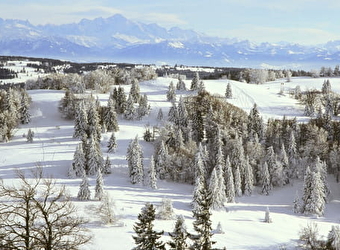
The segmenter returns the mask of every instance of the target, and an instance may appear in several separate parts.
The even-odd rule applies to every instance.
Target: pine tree
[[[156,216],[158,219],[167,220],[171,220],[175,218],[175,214],[173,210],[173,206],[172,201],[171,199],[163,198],[160,206],[158,210],[159,210]]]
[[[164,117],[162,109],[160,108],[157,115],[157,120],[159,121],[163,121]]]
[[[99,199],[97,200],[102,200],[104,193],[104,183],[101,171],[97,171],[96,183],[95,190],[95,198]]]
[[[82,180],[81,185],[80,183],[80,188],[77,196],[79,200],[90,200],[90,197],[91,193],[89,187],[89,182],[87,177],[85,171],[83,171]]]
[[[178,105],[178,125],[182,127],[186,127],[188,126],[188,122],[189,118],[186,106],[184,100],[181,95]]]
[[[263,122],[257,107],[257,104],[255,103],[248,116],[248,121],[247,125],[248,135],[252,141],[255,137],[256,134],[260,141],[261,140],[262,140],[264,132],[263,123]]]
[[[205,90],[205,86],[203,81],[201,80],[200,79],[198,86],[197,91],[198,89],[198,94],[203,93]]]
[[[234,171],[234,183],[235,191],[235,195],[238,197],[242,196],[242,186],[240,170],[238,165],[237,165]]]
[[[148,103],[147,95],[145,94],[141,96],[139,100],[139,105],[136,112],[137,112],[137,118],[140,119],[144,116],[148,115],[150,111],[150,105]]]
[[[261,193],[267,195],[269,195],[270,191],[272,188],[272,186],[270,180],[270,176],[268,168],[268,166],[267,162],[264,162],[262,169],[260,173],[260,181],[262,185],[262,188]]]
[[[194,242],[190,249],[195,250],[211,250],[214,243],[211,239],[212,235],[212,225],[210,217],[211,215],[210,209],[212,204],[211,194],[205,184],[200,191],[200,195],[196,201],[197,205],[197,208],[193,210],[193,216],[195,220],[193,223],[194,229],[197,233],[197,234],[189,236]]]
[[[157,175],[158,178],[162,180],[165,179],[168,174],[169,162],[169,157],[168,150],[163,140],[162,139],[160,146],[160,147],[157,153],[155,167]]]
[[[82,143],[79,143],[77,146],[76,150],[74,154],[72,166],[72,168],[74,171],[75,176],[79,177],[82,176],[83,172],[84,170],[85,172],[86,164],[86,160],[85,155],[83,151],[83,147]]]
[[[27,124],[29,123],[31,119],[31,115],[29,109],[30,104],[30,100],[28,95],[26,91],[22,91],[21,93],[21,97],[20,112],[19,110],[20,116],[20,122],[23,124]]]
[[[73,138],[77,138],[80,139],[87,133],[88,127],[88,123],[87,112],[84,101],[80,101],[78,105],[75,114],[74,127],[74,131]]]
[[[178,215],[176,222],[175,227],[173,232],[169,233],[170,238],[171,236],[171,241],[168,242],[169,247],[170,245],[170,250],[187,250],[188,248],[187,239],[189,235],[186,228],[185,223],[184,217],[181,214],[179,217]]]
[[[167,99],[168,101],[175,102],[176,100],[176,92],[173,82],[171,81],[169,85],[168,90],[166,94]]]
[[[153,189],[157,189],[157,178],[156,174],[155,163],[153,155],[152,154],[150,161],[149,172],[148,170],[149,176],[149,186]]]
[[[229,99],[233,97],[232,92],[231,86],[229,81],[226,88],[225,97]]]
[[[104,165],[103,158],[100,147],[99,142],[92,138],[94,137],[90,136],[88,145],[86,158],[87,160],[87,165],[86,163],[87,169],[87,174],[91,176],[91,175],[95,175],[97,172],[98,171],[102,171]]]
[[[134,106],[134,102],[132,97],[133,96],[129,95],[128,100],[126,102],[126,107],[124,111],[124,118],[128,120],[132,120],[136,118],[137,114],[136,115],[136,110]]]
[[[290,133],[289,142],[287,151],[289,166],[289,170],[288,174],[290,178],[295,177],[297,177],[296,168],[298,156],[296,143],[295,136],[293,130]]]
[[[117,113],[122,114],[125,112],[127,103],[127,99],[126,95],[122,86],[119,86],[117,91],[116,108]]]
[[[144,179],[144,178],[143,155],[141,146],[140,145],[138,140],[138,136],[136,136],[135,139],[130,142],[127,152],[127,155],[126,155],[128,163],[130,180],[132,184],[136,184],[138,183],[142,184]]]
[[[99,142],[101,138],[101,132],[100,119],[98,111],[96,101],[95,101],[92,99],[89,104],[89,107],[87,117],[88,122],[87,131],[87,136],[88,138],[92,137],[95,140]]]
[[[274,186],[282,186],[283,184],[283,171],[282,164],[277,160],[277,156],[274,151],[273,146],[271,146],[267,148],[267,149],[265,158],[268,165],[269,174],[270,174],[271,185]]]
[[[190,90],[197,90],[198,88],[200,79],[199,74],[197,71],[194,77],[191,82],[191,85]]]
[[[264,222],[268,223],[272,223],[272,220],[270,216],[270,211],[268,206],[266,209]]]
[[[209,185],[209,190],[212,195],[211,200],[212,198],[212,209],[216,209],[216,210],[220,209],[224,207],[224,201],[225,203],[227,199],[226,196],[226,187],[224,181],[224,176],[223,172],[222,167],[221,165],[217,165],[213,170],[211,174]]]
[[[141,95],[140,94],[140,90],[139,83],[137,79],[133,79],[132,82],[132,84],[130,90],[130,96],[131,96],[134,103],[138,103]]]
[[[119,129],[117,118],[117,115],[115,109],[115,104],[113,100],[109,98],[108,102],[107,107],[105,110],[103,125],[104,123],[108,132],[112,131],[117,132]]]
[[[295,198],[293,202],[293,212],[296,213],[301,213],[301,209],[300,198],[298,192],[296,192]]]
[[[289,160],[288,155],[287,155],[284,144],[282,143],[280,156],[282,167],[283,183],[284,185],[289,183],[289,177],[291,170],[290,171]]]
[[[185,91],[186,90],[186,86],[185,83],[181,78],[180,76],[178,79],[178,81],[176,87],[177,90],[181,91]]]
[[[115,153],[117,148],[117,144],[115,134],[113,131],[112,133],[108,143],[108,151],[106,152],[110,153],[113,152],[111,153]]]
[[[168,120],[169,122],[173,122],[174,124],[178,125],[179,117],[178,110],[177,106],[175,102],[172,102],[172,106],[169,110],[168,115]]]
[[[224,234],[225,233],[222,228],[221,222],[218,222],[217,229],[216,227],[215,233],[218,234]]]
[[[27,142],[32,143],[33,142],[34,134],[34,130],[33,132],[30,128],[27,133],[26,140],[27,138]]]
[[[230,163],[229,156],[228,156],[226,161],[225,170],[225,174],[226,192],[227,203],[231,203],[235,202],[235,193],[234,178],[232,172],[231,166]]]
[[[107,156],[103,169],[103,173],[106,174],[111,174],[112,172],[111,162],[109,156]]]
[[[246,162],[244,174],[244,188],[243,193],[248,196],[252,194],[253,186],[253,173],[250,163],[249,165],[249,161],[248,156],[245,161]]]
[[[138,216],[139,221],[134,224],[134,230],[137,236],[132,236],[137,246],[132,250],[165,250],[165,246],[163,242],[159,240],[161,236],[164,232],[163,231],[159,232],[156,231],[152,228],[154,227],[153,222],[155,219],[155,209],[153,205],[154,204],[146,203],[141,212]]]

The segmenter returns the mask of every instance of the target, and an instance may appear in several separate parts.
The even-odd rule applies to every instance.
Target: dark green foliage
[[[137,236],[132,236],[135,242],[136,246],[133,250],[165,250],[165,246],[163,242],[159,240],[161,236],[164,232],[162,231],[158,232],[153,229],[154,225],[152,224],[155,219],[155,209],[153,205],[154,204],[146,203],[141,212],[138,216],[139,221],[134,224],[134,230]]]

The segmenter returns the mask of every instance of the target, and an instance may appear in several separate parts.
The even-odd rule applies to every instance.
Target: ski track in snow
[[[13,169],[18,168],[25,170],[32,169],[38,164],[43,166],[46,174],[55,176],[58,183],[66,186],[76,205],[80,214],[90,219],[89,228],[94,236],[93,241],[80,249],[87,250],[111,250],[113,246],[123,250],[134,248],[133,236],[133,226],[141,209],[147,201],[159,205],[163,198],[172,198],[175,214],[184,216],[189,231],[193,233],[192,222],[193,222],[190,204],[192,196],[193,186],[185,184],[159,181],[157,190],[150,190],[148,187],[130,184],[125,156],[129,142],[138,134],[143,149],[145,159],[144,164],[147,168],[150,156],[153,152],[153,146],[141,140],[146,124],[155,125],[159,123],[156,119],[158,109],[162,108],[165,119],[171,105],[166,99],[166,92],[171,79],[175,84],[177,79],[161,78],[157,80],[140,83],[141,93],[147,93],[149,102],[152,107],[150,116],[139,121],[125,121],[120,116],[118,120],[120,129],[116,134],[118,147],[116,153],[108,154],[113,164],[113,173],[104,177],[105,188],[110,194],[115,202],[115,210],[120,219],[121,226],[105,226],[100,224],[98,219],[93,211],[93,207],[98,205],[98,201],[79,202],[76,198],[80,182],[80,178],[71,179],[67,177],[67,171],[72,161],[75,148],[79,141],[72,138],[73,130],[73,121],[63,120],[57,110],[58,102],[63,96],[65,92],[50,90],[37,90],[29,91],[33,101],[31,106],[32,122],[26,125],[22,125],[18,128],[12,141],[0,145],[0,175],[5,181],[10,183],[16,181]],[[225,234],[215,234],[212,239],[217,241],[216,247],[226,247],[230,250],[270,250],[285,246],[288,249],[295,249],[297,244],[298,231],[309,222],[314,221],[318,223],[321,233],[326,236],[332,225],[340,223],[340,193],[339,184],[334,182],[334,178],[330,176],[332,194],[326,208],[325,217],[314,218],[293,214],[292,209],[292,203],[297,189],[301,194],[302,182],[298,181],[279,189],[275,189],[269,196],[260,195],[256,188],[250,197],[239,197],[236,203],[226,205],[229,212],[221,211],[214,211],[212,217],[212,224],[214,230],[220,221]],[[288,96],[278,96],[277,91],[280,81],[259,85],[252,85],[231,81],[233,96],[228,102],[240,107],[247,112],[257,103],[260,111],[265,117],[283,117],[283,115],[305,119],[302,115],[300,106]],[[205,81],[208,92],[223,95],[227,84],[227,80]],[[293,83],[287,84],[287,88],[300,84],[305,87],[309,87],[311,83],[320,88],[324,79],[293,79]],[[173,231],[175,221],[155,220],[155,230]],[[32,128],[35,132],[34,143],[27,143],[22,134],[27,133],[28,128]],[[101,145],[104,157],[106,157],[106,145],[111,133],[104,133],[102,137]],[[270,209],[273,223],[263,223],[266,207]],[[95,182],[95,176],[89,178],[93,197]],[[99,95],[101,101],[104,106],[109,95]],[[180,94],[193,94],[189,90],[176,95],[178,101]],[[161,239],[166,242],[169,238],[167,233]],[[190,87],[190,81],[186,80],[186,85]],[[335,83],[340,83],[340,79],[336,79]],[[334,87],[338,91],[340,84]]]

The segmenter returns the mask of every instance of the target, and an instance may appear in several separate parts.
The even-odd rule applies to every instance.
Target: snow
[[[193,232],[192,222],[193,222],[190,204],[192,198],[193,186],[186,184],[158,181],[156,191],[142,185],[132,185],[129,180],[125,156],[128,145],[137,134],[144,152],[144,165],[149,166],[150,157],[153,152],[152,144],[142,141],[142,135],[147,124],[152,126],[157,124],[156,117],[160,107],[165,116],[172,104],[166,101],[166,93],[169,83],[174,79],[166,78],[159,78],[155,80],[140,83],[141,94],[148,94],[148,99],[152,108],[150,116],[139,121],[126,121],[120,117],[118,121],[120,129],[116,134],[118,147],[116,152],[108,154],[112,163],[112,174],[104,176],[104,188],[112,197],[115,203],[115,211],[120,218],[120,225],[106,226],[101,224],[93,208],[100,205],[93,197],[96,177],[89,177],[92,201],[78,201],[76,198],[82,178],[67,178],[68,169],[72,161],[74,152],[79,141],[72,138],[73,132],[73,122],[62,118],[57,110],[58,102],[64,96],[64,91],[48,90],[34,90],[28,91],[33,101],[31,106],[32,122],[26,125],[20,125],[11,141],[0,145],[0,176],[7,182],[15,182],[15,176],[14,169],[19,168],[23,170],[34,169],[37,164],[43,166],[46,175],[51,175],[56,178],[58,183],[66,186],[76,205],[80,214],[87,217],[91,222],[87,225],[94,237],[91,243],[82,247],[83,250],[95,249],[100,250],[110,250],[119,245],[119,249],[131,249],[135,246],[132,235],[134,235],[133,226],[145,202],[151,202],[157,206],[161,204],[162,199],[167,198],[172,200],[175,214],[184,216],[188,231]],[[312,221],[318,223],[321,233],[326,236],[332,225],[340,223],[340,192],[339,185],[329,176],[330,186],[332,193],[323,218],[315,218],[294,214],[292,210],[293,201],[297,190],[301,195],[302,182],[298,181],[282,188],[275,189],[269,196],[260,195],[259,190],[255,189],[252,196],[237,198],[235,203],[227,204],[228,211],[214,211],[212,216],[213,230],[220,222],[225,234],[215,234],[212,239],[217,241],[216,247],[226,247],[231,250],[252,249],[278,249],[282,247],[289,249],[296,249],[299,230]],[[224,80],[214,80],[204,81],[206,89],[213,94],[224,95],[228,81],[232,84],[233,98],[227,101],[249,112],[255,102],[265,120],[269,118],[295,117],[302,122],[308,120],[303,115],[303,107],[288,95],[286,91],[300,84],[301,90],[316,88],[320,89],[323,83],[323,78],[314,79],[310,78],[292,78],[292,82],[287,83],[283,79],[261,85],[251,85],[235,81]],[[175,220],[155,220],[155,230],[173,231]],[[102,135],[101,146],[106,159],[107,145],[111,132]],[[35,132],[34,143],[27,143],[23,136],[30,128]],[[340,93],[340,78],[331,78],[332,90]],[[264,223],[265,212],[268,206],[273,223]],[[106,104],[109,95],[98,95],[102,104]],[[279,95],[280,87],[284,82],[285,95]],[[192,94],[190,91],[177,93],[178,99],[180,95]],[[166,242],[169,238],[167,233],[161,239]],[[185,80],[186,85],[190,87],[190,80]],[[129,86],[125,87],[126,92]]]

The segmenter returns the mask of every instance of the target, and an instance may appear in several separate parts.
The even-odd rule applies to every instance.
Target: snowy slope
[[[131,139],[138,135],[144,151],[145,160],[144,165],[148,166],[150,156],[153,152],[152,146],[148,143],[144,142],[141,137],[147,124],[153,125],[157,124],[156,118],[159,107],[165,115],[171,105],[166,100],[166,93],[170,81],[176,79],[160,78],[156,80],[140,83],[141,92],[147,94],[152,110],[150,116],[139,121],[127,121],[119,118],[120,131],[116,133],[118,148],[116,153],[109,154],[113,167],[113,174],[104,177],[105,187],[115,201],[116,213],[121,217],[119,226],[102,226],[92,209],[100,203],[94,200],[85,202],[77,201],[76,197],[81,182],[80,178],[71,179],[67,177],[67,172],[72,160],[78,140],[72,138],[73,130],[73,121],[63,120],[57,110],[57,106],[64,93],[60,91],[50,90],[35,90],[29,91],[33,101],[31,111],[33,116],[30,124],[20,126],[11,142],[0,144],[0,176],[7,182],[13,182],[15,168],[26,170],[33,168],[38,164],[44,166],[45,173],[54,176],[60,184],[66,185],[80,213],[89,218],[90,222],[88,226],[94,236],[93,241],[81,249],[106,250],[119,249],[130,249],[135,245],[131,235],[134,235],[133,226],[141,209],[147,200],[158,206],[163,198],[171,198],[176,215],[184,215],[188,229],[192,232],[192,215],[190,205],[193,189],[191,185],[159,181],[157,190],[152,190],[143,186],[133,185],[129,182],[125,157],[127,147]],[[310,221],[318,222],[322,234],[327,234],[332,225],[340,222],[340,193],[338,184],[334,182],[333,178],[329,176],[331,185],[332,194],[326,208],[325,216],[320,218],[313,218],[297,215],[292,212],[292,204],[296,191],[301,189],[302,183],[298,181],[281,189],[276,189],[268,196],[260,195],[256,190],[252,196],[238,198],[236,203],[226,205],[230,212],[213,212],[212,220],[214,229],[220,221],[225,234],[215,234],[213,239],[217,241],[216,247],[226,247],[233,250],[249,249],[276,249],[285,246],[289,249],[295,249],[298,237],[298,231]],[[277,81],[260,85],[250,85],[243,83],[231,81],[234,98],[228,101],[248,112],[256,102],[264,118],[274,117],[281,118],[285,115],[289,117],[297,117],[300,122],[306,119],[303,115],[303,108],[287,95],[283,96],[278,95],[282,81]],[[291,83],[285,83],[286,89],[300,85],[302,90],[306,88],[321,88],[324,79],[294,78]],[[227,84],[227,80],[205,81],[206,89],[212,93],[223,95]],[[155,220],[155,230],[173,231],[175,220],[166,221]],[[35,139],[33,143],[28,143],[22,136],[29,128],[35,132]],[[263,223],[265,211],[268,205],[273,220],[271,224]],[[340,92],[340,79],[331,79],[333,90]],[[111,133],[103,134],[102,149],[106,153],[106,145]],[[109,95],[99,95],[99,100],[105,105]],[[94,194],[95,178],[90,178],[91,189]],[[167,233],[162,239],[166,242],[168,238]],[[185,95],[192,92],[177,93]],[[185,81],[188,87],[191,81]],[[127,85],[126,91],[130,90]]]

